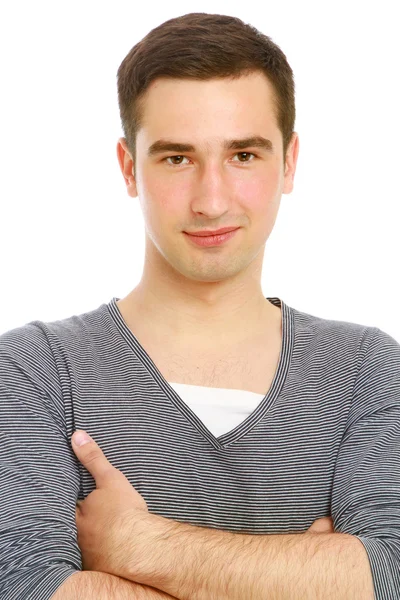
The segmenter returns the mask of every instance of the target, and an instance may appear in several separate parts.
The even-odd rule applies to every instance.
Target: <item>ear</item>
[[[296,169],[297,162],[299,150],[299,139],[298,134],[294,132],[286,153],[285,167],[284,182],[282,193],[288,194],[292,192],[294,185],[294,177]]]
[[[128,195],[132,197],[137,197],[138,195],[135,176],[134,173],[134,164],[132,156],[128,148],[127,144],[126,139],[122,137],[123,138],[119,138],[117,145],[117,155],[122,174],[123,174],[125,182],[127,189]]]

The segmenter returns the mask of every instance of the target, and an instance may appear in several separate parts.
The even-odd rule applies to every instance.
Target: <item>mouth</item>
[[[198,235],[189,234],[185,232],[184,233],[190,241],[198,246],[203,247],[210,247],[219,246],[223,244],[229,240],[234,236],[240,228],[236,228],[216,235]]]
[[[207,230],[190,233],[191,232],[183,232],[189,235],[190,235],[198,237],[208,237],[225,234],[236,230],[239,227],[225,227],[227,228],[223,228],[213,231]]]

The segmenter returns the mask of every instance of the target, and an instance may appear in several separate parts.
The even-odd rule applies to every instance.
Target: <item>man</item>
[[[298,311],[278,298],[265,298],[260,285],[265,245],[276,219],[281,196],[292,191],[299,149],[298,135],[294,131],[294,89],[291,70],[282,51],[268,38],[234,17],[194,13],[161,24],[132,49],[118,70],[119,100],[125,136],[118,141],[117,154],[129,195],[141,201],[146,230],[145,265],[140,283],[123,299],[115,298],[91,312],[50,323],[36,321],[0,335],[1,492],[3,501],[0,536],[1,598],[69,599],[110,598],[248,599],[283,598],[387,599],[400,597],[400,343],[376,327],[324,319]],[[222,229],[232,230],[230,234],[204,235]],[[85,432],[91,436],[86,444],[78,445]]]

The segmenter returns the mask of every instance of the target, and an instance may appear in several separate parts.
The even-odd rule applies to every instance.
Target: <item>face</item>
[[[273,110],[271,85],[261,72],[233,80],[224,79],[206,81],[159,79],[153,82],[145,96],[143,127],[138,131],[136,162],[134,166],[123,137],[118,141],[117,152],[129,196],[139,196],[146,227],[146,249],[145,270],[152,276],[170,280],[173,285],[204,286],[204,282],[224,282],[231,280],[245,283],[261,270],[265,245],[275,223],[282,193],[292,192],[298,152],[298,135],[294,134],[284,164],[281,133],[277,126]],[[221,245],[208,247],[196,246],[184,232],[219,229],[224,227],[239,227],[234,236]],[[264,138],[263,145],[258,145],[256,139],[245,144],[228,147],[228,140],[241,140],[247,138]],[[172,142],[170,149],[149,150],[160,140]],[[192,148],[177,147],[183,144]]]

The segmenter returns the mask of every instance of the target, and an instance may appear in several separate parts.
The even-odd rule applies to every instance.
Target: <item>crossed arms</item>
[[[130,598],[152,600],[172,598],[202,600],[246,599],[297,600],[303,599],[374,600],[373,584],[367,555],[360,541],[353,536],[345,534],[312,534],[253,536],[236,534],[179,524],[156,517],[156,523],[147,539],[149,561],[138,570],[133,567],[130,573],[129,549],[126,549],[126,570],[123,578],[100,572],[83,571],[71,577],[66,583],[75,585],[70,596],[65,585],[53,596],[54,600],[103,599],[123,600]],[[137,548],[146,542],[135,540],[132,555],[137,556]],[[73,581],[76,576],[83,577],[86,582],[86,588],[79,579],[78,590]],[[151,518],[142,522],[142,538],[146,536],[145,523],[150,524]],[[134,583],[135,577],[146,581],[147,585]],[[155,544],[157,539],[158,551],[154,553]]]
[[[131,485],[124,475],[110,464],[97,444],[90,438],[88,443],[79,447],[73,444],[74,451],[79,459],[95,478],[97,488],[82,502],[78,503],[77,514],[78,539],[82,554],[84,567],[99,577],[101,573],[121,578],[121,595],[107,596],[114,598],[176,598],[180,600],[262,600],[266,598],[273,600],[333,599],[338,600],[374,600],[374,586],[368,557],[362,542],[356,536],[340,533],[320,533],[316,535],[310,532],[285,535],[246,535],[184,524],[149,513],[145,501]],[[89,599],[88,590],[81,596],[64,595],[61,587],[53,600]],[[128,590],[129,581],[135,586]],[[84,570],[86,581],[90,582]]]

